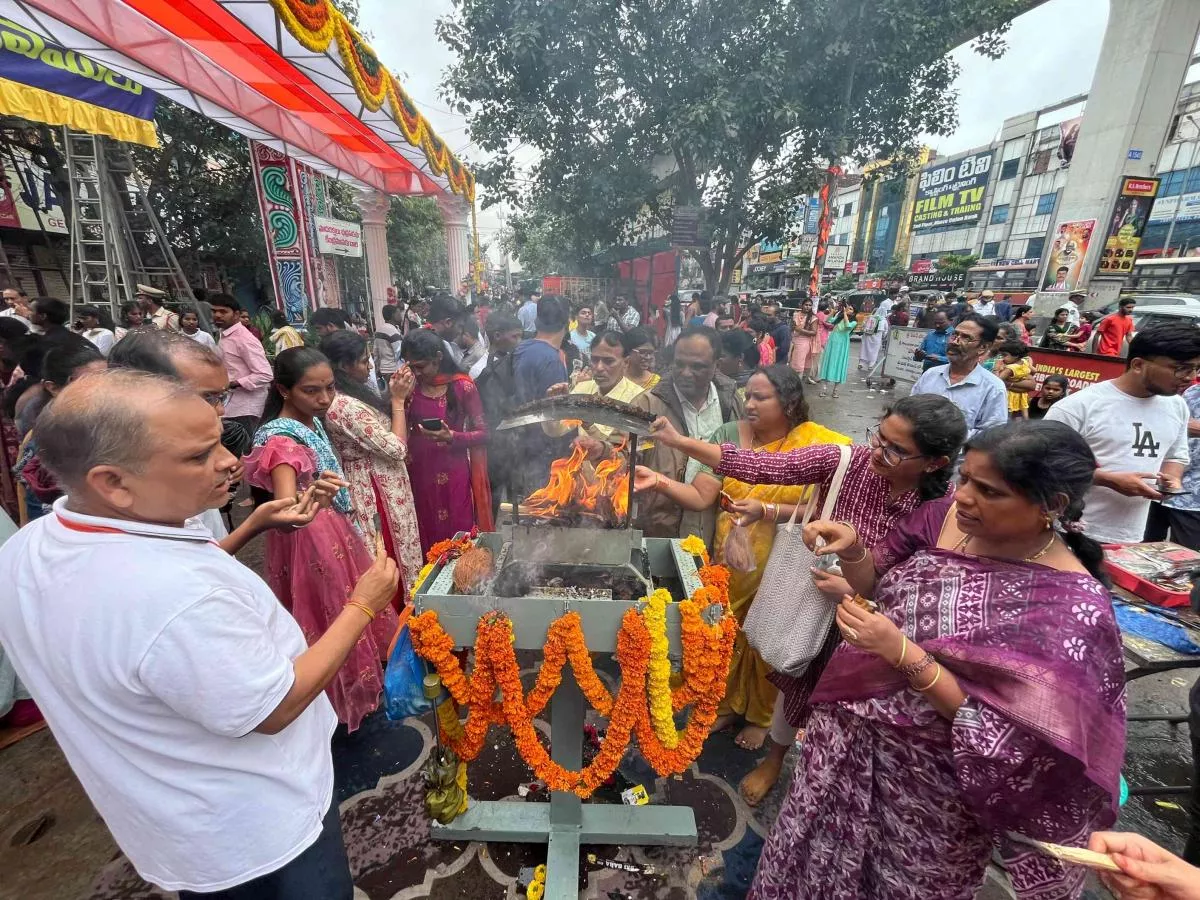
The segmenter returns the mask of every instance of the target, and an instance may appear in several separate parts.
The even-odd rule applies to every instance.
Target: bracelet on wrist
[[[859,546],[861,551],[858,557],[853,559],[848,559],[843,553],[837,553],[839,560],[849,564],[856,564],[864,562],[870,554],[870,552],[865,546],[861,546],[857,544],[854,546]],[[849,550],[853,550],[852,546]]]
[[[944,669],[938,664],[936,667],[936,672],[932,680],[923,687],[913,686],[918,692],[928,692],[937,684]]]
[[[911,679],[935,664],[934,658],[929,653],[924,653],[919,659],[911,663],[898,666],[897,669],[902,675],[911,680]]]
[[[897,662],[892,666],[898,669],[903,666],[908,647],[907,636],[902,634],[902,647]]]
[[[375,619],[376,615],[375,611],[364,602],[352,599],[347,604],[348,607],[353,607],[358,609],[367,615],[369,623]]]

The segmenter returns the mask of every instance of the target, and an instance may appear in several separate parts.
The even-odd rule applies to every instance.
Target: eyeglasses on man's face
[[[203,400],[209,405],[214,408],[224,407],[232,397],[232,390],[227,390],[216,392],[205,392],[200,395]]]

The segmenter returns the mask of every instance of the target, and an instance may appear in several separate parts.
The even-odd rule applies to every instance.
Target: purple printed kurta
[[[768,838],[749,896],[755,900],[969,900],[975,896],[993,848],[998,847],[1021,900],[1056,900],[1080,896],[1085,872],[1003,839],[1006,832],[1082,847],[1091,832],[1114,822],[1119,773],[1124,747],[1124,680],[1119,638],[1107,592],[1089,576],[1028,563],[991,560],[935,548],[937,537],[951,499],[930,502],[900,524],[874,555],[882,575],[874,596],[883,613],[955,675],[968,698],[952,721],[945,720],[883,660],[845,644],[838,648],[812,698],[813,709],[794,783]]]

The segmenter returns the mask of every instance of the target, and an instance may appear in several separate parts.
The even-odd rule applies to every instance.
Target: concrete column
[[[437,201],[443,216],[448,259],[450,290],[453,295],[457,296],[465,281],[470,278],[471,272],[468,225],[469,221],[469,208],[466,202],[456,196],[448,194],[438,194]]]
[[[390,196],[375,190],[358,195],[357,203],[362,215],[365,257],[367,267],[372,318],[376,328],[384,324],[381,314],[387,298],[387,290],[391,283],[390,260],[388,252],[386,233],[387,219],[391,201]]]
[[[1090,296],[1087,306],[1097,305],[1115,297],[1123,278],[1092,278],[1099,260],[1122,176],[1154,176],[1200,27],[1200,3],[1195,0],[1111,0],[1108,24],[1069,173],[1050,236],[1051,242],[1060,222],[1097,219],[1082,271]],[[1141,159],[1130,159],[1131,151],[1141,151]]]

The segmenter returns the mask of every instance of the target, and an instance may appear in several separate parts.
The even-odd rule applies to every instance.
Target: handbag
[[[813,517],[819,492],[814,486],[801,521],[796,522],[800,504],[796,504],[789,520],[778,528],[759,588],[742,625],[746,640],[775,671],[794,677],[801,675],[820,651],[834,620],[839,598],[826,596],[816,586],[810,570],[819,558],[803,542],[803,529]],[[851,459],[851,447],[842,444],[838,464],[828,490],[821,518],[827,519],[831,517]]]
[[[400,625],[384,674],[384,709],[389,720],[397,721],[410,716],[420,716],[432,708],[432,703],[424,694],[425,669],[422,661],[416,654],[412,644],[407,623]]]

